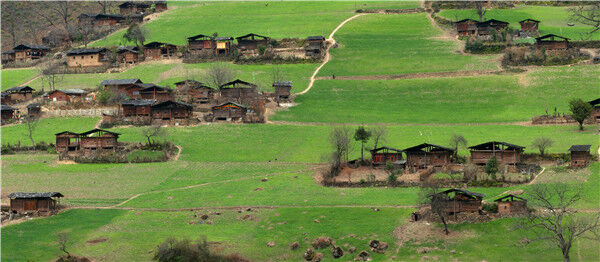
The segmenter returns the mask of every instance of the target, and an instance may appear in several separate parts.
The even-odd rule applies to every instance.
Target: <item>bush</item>
[[[172,237],[166,240],[157,247],[155,252],[154,259],[161,262],[175,262],[179,261],[194,262],[224,262],[245,261],[249,261],[239,255],[229,256],[224,256],[217,254],[212,254],[209,247],[208,243],[204,237],[195,242],[185,239],[178,240]]]
[[[482,209],[490,213],[497,213],[498,211],[498,207],[496,203],[485,203],[482,205]]]
[[[397,177],[396,172],[391,172],[388,177],[388,183],[393,185],[394,184],[397,182]]]
[[[499,170],[499,166],[496,158],[495,157],[491,157],[486,164],[485,169],[485,173],[493,177],[491,178],[494,180],[496,179],[495,175],[498,171]]]

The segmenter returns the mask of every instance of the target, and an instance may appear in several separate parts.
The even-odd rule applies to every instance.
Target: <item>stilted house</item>
[[[26,106],[28,116],[37,117],[39,117],[41,114],[41,103],[32,103]]]
[[[226,55],[230,54],[231,50],[231,44],[233,40],[233,37],[216,37],[214,38],[215,46],[215,54],[220,55]]]
[[[248,111],[248,107],[232,102],[228,102],[215,106],[211,108],[214,120],[231,121],[235,121],[243,119],[246,115]]]
[[[103,80],[100,85],[110,89],[113,93],[121,93],[125,95],[130,98],[138,97],[140,96],[139,91],[144,88],[141,86],[142,82],[140,79],[109,79],[107,80]]]
[[[469,147],[471,156],[471,163],[478,165],[485,165],[494,156],[498,162],[498,163],[508,165],[515,165],[519,163],[521,155],[525,147],[520,146],[504,142],[492,141]]]
[[[138,48],[134,46],[119,46],[117,49],[117,60],[119,63],[126,64],[132,64],[136,63],[140,60],[140,56]]]
[[[483,194],[477,193],[461,189],[449,189],[428,197],[435,198],[442,203],[443,209],[447,214],[452,215],[464,212],[471,213],[479,212],[482,208],[482,199],[486,196]]]
[[[175,83],[175,84],[179,97],[183,98],[187,101],[194,103],[208,103],[214,99],[216,93],[214,89],[208,86],[203,83],[193,80],[185,80]]]
[[[600,98],[588,102],[593,108],[591,115],[591,117],[596,123],[600,123]]]
[[[151,106],[151,115],[152,119],[156,122],[172,124],[176,125],[183,124],[187,124],[192,116],[192,112],[193,106],[189,104],[181,102],[171,101],[166,101]]]
[[[171,44],[159,42],[152,42],[144,45],[144,53],[146,60],[168,59],[176,56],[177,50],[177,46]]]
[[[4,121],[9,120],[14,118],[17,111],[17,109],[13,107],[5,105],[0,105],[1,116],[1,120]]]
[[[210,53],[212,53],[215,48],[216,48],[214,40],[212,36],[210,36],[202,34],[201,34],[196,35],[191,37],[188,37],[188,51],[193,54]]]
[[[412,147],[404,149],[407,158],[406,161],[406,166],[413,170],[424,169],[428,167],[442,167],[446,165],[451,163],[451,158],[454,153],[454,149],[449,148],[437,145],[426,143],[425,143]]]
[[[527,200],[521,197],[510,194],[499,198],[493,201],[497,202],[498,208],[498,214],[505,215],[520,214],[524,214],[528,212],[527,204]]]
[[[108,50],[105,48],[87,48],[83,49],[74,49],[67,52],[67,63],[69,67],[91,67],[100,66],[104,65],[107,61],[107,56]]]
[[[252,33],[245,35],[236,38],[238,44],[238,48],[242,53],[246,53],[257,54],[260,46],[267,47],[270,38],[268,37]]]
[[[146,13],[146,10],[150,8],[152,6],[149,4],[144,2],[136,1],[128,1],[119,5],[120,13],[121,15],[125,15],[138,14]]]
[[[118,146],[118,138],[120,134],[113,132],[101,129],[95,129],[85,132],[79,134],[80,146],[80,150],[85,154],[95,151],[102,150],[115,150]]]
[[[8,197],[10,200],[10,212],[15,213],[36,213],[39,215],[48,215],[52,214],[58,210],[57,200],[65,196],[58,192],[28,193],[30,192],[15,192],[8,195]]]
[[[19,87],[14,87],[7,89],[3,92],[1,92],[5,95],[2,97],[3,101],[1,101],[5,104],[12,103],[17,103],[26,101],[32,99],[32,95],[33,91],[36,91],[34,89],[28,86],[17,86]]]
[[[532,19],[526,19],[519,22],[521,28],[520,33],[521,35],[532,36],[537,35],[539,32],[538,28],[540,21]]]
[[[234,80],[234,81],[221,85],[219,89],[221,99],[229,101],[243,101],[257,99],[259,96],[256,85],[243,81],[239,79]]]
[[[455,22],[455,23],[457,30],[457,32],[459,36],[468,36],[475,35],[477,31],[477,27],[478,21],[471,19],[465,19]]]
[[[590,151],[591,145],[572,145],[569,149],[571,157],[571,161],[570,166],[573,167],[583,167],[588,166],[591,160],[591,156]]]
[[[67,131],[62,132],[55,134],[55,147],[57,152],[61,154],[72,154],[80,150],[80,137],[78,133]]]
[[[9,50],[9,51],[2,52],[2,56],[1,59],[2,64],[5,64],[10,63],[15,61],[15,53],[13,50]]]
[[[323,55],[323,52],[326,47],[325,38],[322,36],[311,36],[307,37],[307,45],[305,48],[305,55],[308,57],[319,57]]]
[[[121,102],[122,113],[124,117],[151,117],[151,106],[156,103],[156,100],[148,99],[130,99]]]
[[[294,84],[290,81],[276,81],[272,83],[275,90],[274,94],[274,98],[278,101],[286,101],[290,99],[291,95],[291,89],[293,85]]]
[[[46,53],[50,51],[50,48],[44,45],[34,45],[22,44],[13,48],[13,50],[15,54],[15,61],[20,62],[24,62],[39,59],[44,56],[46,55]]]
[[[89,93],[85,91],[80,89],[68,89],[62,90],[58,89],[48,93],[48,97],[51,101],[56,102],[66,102],[83,101],[87,95]]]
[[[477,23],[477,34],[480,36],[486,36],[490,35],[492,31],[500,32],[508,27],[509,23],[507,22],[502,21],[494,19],[491,19],[486,21]]]
[[[167,5],[167,1],[162,0],[160,1],[155,1],[154,4],[154,10],[155,12],[159,12],[166,11],[168,9]]]
[[[140,97],[142,99],[151,99],[160,102],[171,100],[175,99],[173,89],[158,86],[154,84],[148,83],[146,84],[138,84],[144,88],[139,91]]]
[[[403,161],[403,157],[402,155],[403,151],[399,149],[388,147],[380,147],[371,150],[371,161],[373,165],[384,165],[389,162],[393,164],[403,164],[407,161]]]
[[[536,38],[536,45],[538,49],[544,48],[547,50],[564,50],[569,48],[569,38],[567,38],[560,36],[552,34],[547,34],[543,36],[541,36]]]

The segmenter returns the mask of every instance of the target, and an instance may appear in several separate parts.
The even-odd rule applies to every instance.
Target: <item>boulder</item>
[[[321,253],[316,253],[312,261],[314,262],[318,262],[322,261],[323,257],[323,254]]]
[[[318,249],[323,249],[328,247],[333,244],[333,240],[331,238],[322,236],[317,238],[312,242],[312,244],[313,248]]]
[[[315,255],[313,250],[311,249],[307,249],[304,254],[303,257],[306,261],[312,261],[314,257],[314,255]]]
[[[342,248],[338,246],[332,246],[332,256],[337,259],[338,258],[342,257],[344,254],[344,252]]]
[[[266,246],[267,244],[267,247],[271,247],[275,246],[275,242],[274,241],[271,241],[267,242]]]
[[[348,250],[349,253],[354,253],[356,251],[356,247],[350,247]]]
[[[357,261],[369,261],[371,260],[370,255],[368,252],[363,250],[358,254],[354,260]]]
[[[295,250],[299,248],[300,246],[299,242],[297,241],[294,242],[289,245],[289,246],[291,250]]]

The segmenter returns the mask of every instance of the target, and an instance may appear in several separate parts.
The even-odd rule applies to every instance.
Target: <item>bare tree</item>
[[[70,244],[70,236],[68,233],[64,232],[60,232],[58,233],[57,234],[57,242],[59,249],[67,255],[67,258],[70,258],[71,256],[67,249]]]
[[[102,9],[102,13],[104,14],[109,13],[112,8],[114,3],[115,3],[114,1],[102,0],[101,1],[97,1],[97,3]]]
[[[343,163],[343,159],[346,163],[348,160],[349,153],[352,148],[351,140],[352,142],[352,130],[347,127],[334,127],[330,134],[329,139],[330,143],[334,150],[334,156],[339,163]]]
[[[447,195],[441,193],[442,187],[437,181],[431,180],[426,180],[421,184],[420,191],[420,198],[424,204],[429,204],[431,208],[431,215],[440,219],[440,220],[444,226],[444,231],[447,236],[449,232],[447,225],[447,221],[449,215],[445,208],[447,204],[448,200]]]
[[[482,1],[475,1],[475,6],[477,13],[479,17],[479,21],[482,22],[483,22],[484,17],[487,11],[487,8],[484,7],[485,3]]]
[[[278,64],[272,69],[271,74],[273,83],[274,82],[285,81],[286,79],[285,73]]]
[[[147,140],[147,145],[151,145],[155,142],[154,140],[160,137],[162,137],[166,136],[166,130],[160,125],[153,125],[142,130],[142,134]]]
[[[40,75],[43,83],[45,83],[49,86],[50,90],[55,90],[56,85],[62,81],[64,77],[64,76],[60,71],[60,64],[57,62],[50,62],[46,63],[40,67]]]
[[[229,65],[225,63],[218,63],[209,67],[205,72],[206,83],[207,82],[213,85],[217,89],[222,85],[231,81],[235,77],[235,73]]]
[[[34,146],[35,148],[34,133],[35,132],[38,122],[38,117],[31,115],[26,115],[23,119],[23,120],[27,127],[28,135],[33,147]]]
[[[593,28],[589,33],[589,35],[596,33],[600,30],[600,2],[596,1],[585,2],[585,5],[578,6],[569,8],[570,18],[571,21],[579,22],[579,23],[590,26]]]
[[[96,32],[96,28],[94,26],[92,21],[90,20],[83,20],[85,21],[81,21],[74,27],[74,31],[72,35],[77,36],[74,38],[78,38],[83,44],[86,49],[88,44],[92,41],[92,38]]]
[[[24,10],[22,7],[23,3],[17,2],[2,2],[1,8],[2,12],[1,21],[2,26],[1,27],[3,33],[9,35],[12,47],[16,47],[21,39],[20,40],[20,35],[22,23],[23,11]]]
[[[370,129],[371,134],[373,142],[373,149],[378,148],[379,144],[385,142],[387,142],[387,137],[388,131],[386,127],[382,126],[377,126]]]
[[[569,253],[573,243],[577,239],[583,238],[585,239],[600,240],[599,234],[600,224],[600,213],[578,215],[576,210],[572,208],[582,197],[577,187],[564,184],[554,184],[552,185],[535,185],[530,188],[527,195],[530,204],[538,209],[536,212],[530,212],[527,217],[520,222],[518,228],[526,230],[533,233],[537,237],[529,241],[537,241],[542,240],[549,241],[561,250],[565,262],[570,261]]]
[[[545,154],[545,152],[547,148],[551,147],[554,142],[554,141],[549,138],[545,137],[541,137],[537,138],[533,141],[532,146],[538,149],[542,158]]]
[[[65,32],[71,33],[71,23],[74,18],[73,16],[78,4],[74,1],[57,1],[53,2],[43,2],[39,3],[35,9],[38,16],[42,18],[47,21],[51,25],[55,25],[56,21],[60,21]]]
[[[459,147],[462,146],[464,146],[463,147],[467,145],[467,141],[464,137],[463,135],[457,134],[453,134],[450,139],[450,144],[453,149],[454,149],[455,153],[456,153]]]

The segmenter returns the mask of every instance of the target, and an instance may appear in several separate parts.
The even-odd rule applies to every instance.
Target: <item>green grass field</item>
[[[1,89],[2,91],[6,89],[14,87],[24,83],[31,79],[38,73],[36,69],[31,69],[3,69],[0,71],[1,77]]]
[[[193,4],[188,4],[169,11],[157,19],[144,25],[151,32],[147,42],[156,41],[166,42],[178,45],[187,45],[187,37],[199,34],[211,35],[216,32],[221,36],[242,36],[250,32],[275,38],[304,38],[311,35],[322,35],[327,36],[339,23],[352,15],[356,9],[365,8],[415,8],[419,6],[419,2],[364,2],[340,1],[336,2],[314,1],[307,2],[301,1],[272,2],[267,4],[262,2],[197,2]],[[119,32],[93,44],[93,46],[115,46],[121,44],[123,32]]]
[[[484,19],[494,19],[509,22],[511,28],[520,29],[519,21],[529,18],[541,21],[539,25],[539,30],[541,35],[550,33],[570,38],[575,41],[588,40],[587,34],[592,30],[592,27],[576,23],[572,26],[568,26],[570,16],[567,7],[535,6],[518,6],[517,8],[511,9],[492,9],[487,11]],[[478,20],[479,18],[475,10],[442,10],[439,15],[453,21],[461,20],[466,18],[470,18]],[[595,33],[591,36],[590,40],[600,40],[600,34]]]
[[[340,47],[331,50],[332,60],[320,71],[319,76],[325,76],[372,75],[382,75],[433,72],[483,70],[493,70],[497,69],[496,55],[475,56],[457,54],[458,43],[450,40],[436,38],[442,35],[441,31],[433,26],[423,13],[418,14],[398,15],[365,15],[349,22],[336,33],[335,38]]]

